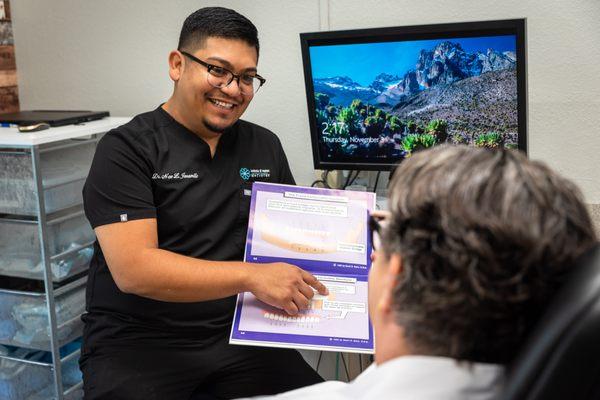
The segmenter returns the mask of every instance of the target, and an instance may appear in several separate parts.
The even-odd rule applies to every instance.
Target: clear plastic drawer
[[[39,293],[22,290],[0,289],[0,344],[51,351],[50,334],[50,327],[46,297],[46,293]],[[86,276],[61,288],[55,290],[55,304],[58,340],[61,346],[81,336],[84,323],[79,319],[85,308],[85,288]]]
[[[82,208],[69,209],[64,215],[56,215],[51,219],[47,221],[47,236],[52,276],[53,281],[60,281],[86,269],[93,253],[92,246],[95,240],[94,232],[85,217]],[[32,279],[44,279],[44,269],[40,245],[38,222],[33,220],[0,218],[0,271],[0,275],[14,276]]]
[[[7,400],[44,400],[55,398],[54,385],[54,379],[50,353],[23,349],[17,349],[0,346],[0,399]],[[79,350],[76,351],[62,358],[61,363],[63,387],[66,400],[82,399],[83,395],[81,379],[81,373],[78,366]]]
[[[40,148],[40,169],[45,202],[45,213],[50,214],[82,203],[82,189],[90,167],[96,147],[97,139],[83,140],[71,140],[53,143]],[[34,177],[31,151],[22,149],[0,149],[0,213],[34,216],[37,215],[37,202],[36,183]]]

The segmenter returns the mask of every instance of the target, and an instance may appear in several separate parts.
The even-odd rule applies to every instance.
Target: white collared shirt
[[[305,400],[319,399],[336,400],[358,399],[363,400],[371,399],[432,400],[485,400],[494,398],[498,395],[503,374],[503,369],[500,365],[489,364],[458,362],[452,358],[424,356],[402,356],[377,366],[374,364],[352,381],[348,383],[336,381],[329,381],[273,396],[258,397],[264,399],[272,398],[286,400],[300,399]]]

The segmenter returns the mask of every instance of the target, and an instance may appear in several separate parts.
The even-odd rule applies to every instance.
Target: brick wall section
[[[19,106],[16,65],[15,59],[14,42],[12,28],[10,9],[10,5],[8,0],[0,0],[0,113],[19,111]]]

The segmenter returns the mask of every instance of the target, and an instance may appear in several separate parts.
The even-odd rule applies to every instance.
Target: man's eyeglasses
[[[253,73],[234,74],[233,72],[223,67],[207,63],[188,53],[180,50],[182,54],[197,63],[206,67],[208,72],[207,76],[207,80],[210,85],[216,88],[223,88],[229,86],[233,80],[236,80],[241,93],[245,95],[254,95],[258,90],[267,80],[257,74]]]
[[[382,248],[382,237],[383,231],[389,220],[390,213],[385,211],[373,211],[369,216],[368,223],[371,236],[371,243],[373,250],[377,251]]]

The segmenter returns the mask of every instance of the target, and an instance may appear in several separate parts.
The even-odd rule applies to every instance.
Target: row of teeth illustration
[[[307,323],[315,323],[320,322],[320,318],[311,316],[287,316],[279,314],[271,313],[263,313],[264,318],[276,321],[288,322]]]

